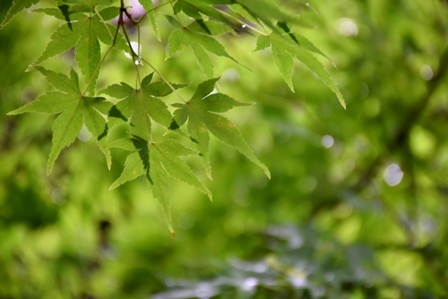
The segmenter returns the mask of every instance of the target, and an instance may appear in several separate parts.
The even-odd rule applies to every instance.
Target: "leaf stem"
[[[170,88],[182,101],[186,103],[187,101],[181,94],[177,92],[177,91],[172,85],[162,74],[162,73],[157,70],[150,62],[145,59],[142,58],[142,60],[150,66],[162,79]]]
[[[172,7],[173,11],[173,15],[174,14],[176,18],[180,25],[181,24],[183,27],[182,23],[179,18],[177,14],[174,13],[174,7],[172,3],[174,1],[171,1],[169,2],[171,7]]]
[[[107,25],[106,21],[104,20],[98,11],[96,7],[94,8],[95,12],[98,16],[105,26],[105,27],[108,32],[111,39],[115,38],[114,37],[112,34],[112,33]]]

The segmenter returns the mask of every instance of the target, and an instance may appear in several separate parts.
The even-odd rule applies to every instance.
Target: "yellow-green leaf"
[[[287,35],[280,35],[274,32],[270,36],[271,45],[274,58],[281,73],[288,85],[292,90],[291,71],[287,65],[291,63],[291,57],[295,57],[299,60],[313,72],[315,73],[318,78],[334,92],[343,108],[346,108],[345,100],[334,79],[324,66],[308,49],[309,46],[303,47]]]
[[[56,160],[63,149],[68,146],[75,140],[79,133],[84,123],[98,142],[98,145],[104,154],[110,167],[111,159],[110,154],[107,148],[107,143],[103,140],[102,136],[106,129],[106,120],[102,114],[111,109],[112,104],[106,102],[104,98],[98,97],[93,98],[83,96],[79,89],[78,76],[76,72],[72,70],[70,78],[63,74],[54,72],[41,67],[36,67],[46,78],[49,83],[59,89],[59,91],[51,91],[39,97],[34,101],[8,113],[12,115],[28,112],[55,114],[59,114],[53,124],[52,146],[47,165],[47,172],[50,173]]]
[[[26,8],[28,8],[35,4],[39,2],[39,0],[14,0],[6,15],[0,25],[0,29],[7,25],[15,15]]]
[[[216,78],[205,81],[198,86],[190,101],[182,105],[178,105],[179,109],[175,113],[178,111],[188,114],[188,130],[191,137],[203,157],[203,161],[208,175],[211,177],[210,165],[208,155],[209,132],[225,143],[235,148],[263,170],[268,178],[270,178],[270,173],[267,167],[261,162],[260,162],[251,149],[236,126],[226,118],[215,112],[224,112],[229,110],[234,107],[247,105],[237,101],[226,95],[219,93],[209,94],[213,89],[214,85],[218,79]]]

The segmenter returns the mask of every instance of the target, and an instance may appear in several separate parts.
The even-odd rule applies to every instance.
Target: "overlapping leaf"
[[[132,138],[119,140],[122,144],[116,147],[124,148],[132,152],[127,157],[124,164],[124,168],[119,178],[116,179],[110,187],[110,190],[114,189],[125,183],[133,180],[143,175],[145,175],[148,180],[150,180],[149,175],[150,164],[149,159],[149,150],[147,141],[137,136],[133,136]]]
[[[144,8],[147,13],[147,15],[150,20],[153,30],[154,33],[156,37],[160,42],[161,39],[160,34],[156,20],[155,12],[154,7],[153,1],[141,1],[140,3]]]
[[[177,0],[175,7],[175,12],[182,11],[194,19],[202,19],[201,13],[213,18],[223,23],[228,23],[228,20],[224,18],[216,9],[216,5],[233,5],[237,4],[241,7],[245,9],[246,13],[254,16],[264,22],[265,24],[270,25],[272,19],[283,21],[296,21],[297,17],[281,9],[275,1],[271,0],[259,0],[255,1],[251,0],[204,0],[200,1],[190,0]]]
[[[212,35],[219,35],[228,32],[229,28],[212,21],[195,21],[185,27],[175,23],[178,22],[171,18],[170,21],[179,29],[174,30],[169,37],[169,45],[166,57],[167,59],[177,52],[182,52],[185,48],[190,47],[194,54],[201,70],[208,78],[213,77],[213,73],[214,65],[207,53],[208,52],[218,56],[226,57],[234,60],[227,52],[225,49]]]
[[[29,112],[59,114],[53,124],[53,131],[52,146],[48,161],[47,172],[50,173],[56,160],[63,148],[71,144],[75,139],[84,123],[89,130],[99,141],[99,145],[105,155],[110,166],[110,154],[104,144],[103,137],[104,130],[106,129],[106,121],[103,115],[108,113],[112,105],[100,97],[84,97],[79,89],[79,81],[77,73],[71,70],[70,78],[63,74],[54,72],[40,67],[36,67],[46,78],[49,83],[58,89],[57,91],[51,91],[39,97],[34,101],[7,114],[14,115]]]
[[[334,92],[343,108],[346,108],[345,100],[334,79],[324,66],[311,52],[326,56],[308,40],[302,36],[291,33],[284,23],[279,26],[287,32],[283,34],[280,34],[273,32],[268,36],[261,35],[258,37],[256,50],[260,50],[271,46],[272,54],[275,62],[282,76],[292,91],[294,91],[292,80],[293,58],[300,60],[305,65]]]
[[[263,170],[267,177],[271,177],[268,168],[258,160],[238,129],[232,122],[218,113],[226,112],[234,107],[242,106],[246,106],[247,104],[239,102],[224,94],[220,93],[212,93],[215,84],[218,78],[205,81],[198,86],[195,93],[187,103],[175,105],[180,109],[175,110],[174,118],[177,126],[181,126],[188,120],[188,131],[203,157],[204,164],[208,174],[211,178],[211,171],[208,152],[209,144],[209,132],[225,143],[235,148]]]
[[[131,140],[127,140],[123,142],[132,142],[135,149],[126,159],[123,172],[117,180],[111,185],[110,189],[113,189],[127,182],[136,179],[144,174],[151,185],[154,196],[159,200],[165,220],[171,233],[174,234],[174,230],[171,221],[171,210],[170,206],[171,192],[171,186],[174,179],[184,182],[194,187],[212,199],[211,193],[205,185],[201,182],[188,165],[181,157],[191,155],[197,155],[197,152],[186,147],[177,141],[171,139],[160,142],[149,142],[134,135]]]
[[[28,8],[35,4],[36,4],[40,1],[38,0],[14,0],[5,17],[1,23],[0,25],[0,29],[7,25],[12,19],[18,13],[26,8]]]
[[[170,210],[171,185],[174,179],[182,181],[196,188],[211,198],[211,193],[197,177],[182,157],[190,155],[201,155],[207,174],[211,179],[211,169],[209,155],[210,132],[225,143],[235,148],[258,166],[270,177],[268,168],[259,161],[236,126],[221,114],[235,107],[248,105],[237,101],[224,94],[213,92],[217,78],[208,80],[200,84],[188,102],[174,105],[177,109],[172,116],[167,106],[160,98],[186,85],[173,84],[166,82],[152,82],[152,74],[147,76],[134,88],[125,83],[111,85],[101,92],[119,100],[114,106],[101,97],[93,97],[101,63],[101,43],[129,52],[127,42],[114,26],[105,22],[124,12],[124,8],[111,7],[112,0],[56,0],[54,8],[39,8],[34,10],[57,18],[65,22],[51,35],[51,40],[42,54],[33,65],[57,90],[46,93],[33,102],[9,113],[16,114],[27,112],[58,114],[53,126],[52,148],[49,157],[47,171],[51,172],[54,163],[63,149],[74,141],[83,125],[94,135],[110,169],[111,159],[109,148],[116,147],[130,151],[121,174],[111,186],[112,189],[144,175],[151,185],[154,195],[160,202],[165,220],[173,234]],[[344,99],[332,77],[313,54],[325,55],[307,39],[290,31],[287,24],[296,22],[297,16],[282,10],[274,0],[177,0],[172,5],[175,14],[182,12],[195,20],[185,26],[180,23],[181,18],[166,17],[175,28],[168,38],[167,59],[187,48],[192,50],[202,73],[210,79],[214,76],[214,64],[210,54],[233,59],[215,37],[228,33],[234,33],[235,19],[245,19],[263,28],[271,28],[272,34],[258,38],[256,51],[271,47],[274,60],[288,86],[293,90],[292,74],[294,58],[300,60],[324,82],[337,96],[341,104],[345,108]],[[72,70],[70,77],[36,66],[48,59],[74,48],[75,58],[89,92],[88,97],[80,90],[78,74]],[[153,121],[173,130],[187,123],[187,130],[197,149],[193,150],[175,140],[154,141],[152,134]],[[16,13],[40,1],[34,0],[14,1],[0,27],[5,26]],[[152,1],[141,1],[152,24],[155,35],[160,38]],[[228,5],[231,10],[222,10],[222,5]],[[105,9],[99,11],[98,6],[107,5]]]
[[[196,20],[201,20],[203,19],[202,15],[206,15],[219,22],[228,26],[232,27],[234,24],[221,13],[219,11],[216,7],[217,4],[229,4],[233,1],[207,1],[185,0],[180,0],[175,3],[174,7],[174,11],[176,14],[182,11],[187,15]]]
[[[286,10],[283,10],[276,2],[271,0],[253,1],[240,1],[236,0],[226,7],[229,9],[224,11],[216,9],[233,20],[239,20],[238,23],[243,24],[242,28],[246,28],[246,25],[252,23],[251,27],[258,27],[262,31],[267,27],[271,28],[274,31],[279,31],[278,26],[275,26],[275,21],[284,23],[289,22],[294,24],[298,22],[299,19],[296,13],[292,14]]]
[[[172,116],[164,102],[158,98],[169,94],[174,90],[171,88],[180,88],[186,86],[181,84],[171,84],[171,86],[164,82],[151,82],[153,76],[151,73],[142,80],[140,89],[135,89],[126,83],[114,84],[106,88],[101,92],[122,100],[116,104],[116,109],[122,114],[125,119],[130,119],[131,128],[130,130],[132,134],[144,140],[149,140],[152,123],[151,119],[168,128],[172,121]]]
[[[297,21],[297,14],[295,17],[292,13],[284,11],[283,6],[279,5],[275,0],[260,0],[256,1],[244,0],[237,0],[233,2],[239,3],[242,6],[253,15],[254,15],[261,19],[263,22],[268,23],[267,20],[288,21],[292,22]]]
[[[197,153],[174,140],[169,140],[158,143],[150,143],[150,175],[154,196],[159,199],[167,222],[172,232],[170,210],[171,184],[172,178],[182,181],[194,187],[212,199],[211,193],[196,176],[186,162],[179,157],[183,156],[192,155],[197,155]]]
[[[51,40],[42,54],[35,62],[35,65],[39,64],[52,57],[67,51],[75,46],[75,58],[84,76],[86,84],[89,84],[91,94],[93,94],[95,84],[99,74],[99,67],[101,55],[100,41],[111,46],[114,41],[114,34],[116,29],[111,25],[103,22],[98,14],[93,12],[85,13],[81,13],[76,10],[72,11],[66,6],[67,10],[60,14],[54,10],[40,9],[39,11],[53,15],[60,18],[62,16],[67,22],[59,26],[51,36]],[[126,43],[121,35],[117,35],[116,47],[123,50],[126,49]],[[103,13],[105,17],[109,16],[111,10],[107,9]]]
[[[79,4],[83,5],[87,7],[92,7],[100,5],[108,5],[112,3],[114,1],[112,0],[58,0],[58,2],[66,3],[71,4]]]

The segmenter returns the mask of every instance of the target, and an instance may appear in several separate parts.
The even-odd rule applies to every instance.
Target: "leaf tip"
[[[111,157],[106,155],[106,163],[108,171],[112,170],[111,169],[112,164],[112,160]]]
[[[271,174],[268,168],[266,167],[263,169],[266,176],[270,181],[271,178]]]
[[[172,239],[175,235],[175,231],[172,229],[170,229],[170,236]]]
[[[211,181],[213,181],[213,178],[211,166],[209,163],[209,161],[204,161],[204,163],[206,167],[205,171],[206,173],[207,178]]]
[[[261,162],[257,160],[254,161],[256,165],[262,169],[266,177],[270,180],[271,178],[271,174],[268,167],[266,165]]]
[[[339,97],[339,101],[344,110],[346,110],[346,105],[345,100],[341,97]]]
[[[48,162],[47,167],[47,176],[51,174],[53,167],[53,162],[52,164],[49,160]]]

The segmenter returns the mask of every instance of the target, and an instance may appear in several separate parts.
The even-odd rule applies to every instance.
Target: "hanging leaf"
[[[235,25],[221,13],[219,12],[219,8],[216,7],[216,5],[230,4],[233,1],[221,1],[217,2],[209,1],[182,0],[181,0],[178,0],[175,5],[175,12],[178,13],[182,10],[185,14],[196,20],[203,20],[202,15],[206,15],[215,20],[230,27]]]
[[[288,52],[281,44],[273,42],[275,43],[271,43],[272,55],[277,66],[283,78],[286,82],[289,88],[294,92],[294,89],[291,77],[292,77],[293,61],[293,57],[290,52]]]
[[[292,77],[293,57],[299,60],[313,72],[314,72],[319,79],[332,90],[337,97],[342,107],[346,109],[345,100],[334,79],[321,62],[310,52],[321,53],[313,44],[306,39],[300,37],[289,32],[286,34],[280,34],[273,32],[268,36],[259,36],[257,43],[256,50],[261,50],[271,45],[272,54],[275,62],[283,78],[293,92],[294,92]]]
[[[171,86],[164,82],[151,82],[153,75],[152,73],[143,79],[141,83],[141,88],[137,90],[125,83],[111,85],[100,92],[121,100],[115,106],[125,119],[130,119],[130,130],[132,134],[144,140],[149,140],[151,132],[151,119],[168,128],[172,121],[172,116],[168,109],[167,105],[157,97],[162,97],[172,93],[174,89],[185,87],[187,85],[170,83]]]
[[[135,149],[127,158],[125,162],[123,171],[120,176],[110,187],[111,190],[129,181],[131,181],[145,174],[148,181],[151,185],[154,197],[158,199],[161,205],[164,218],[172,235],[174,231],[172,224],[170,203],[171,197],[171,186],[174,179],[184,182],[205,194],[212,200],[212,195],[210,191],[197,177],[185,161],[180,157],[191,155],[197,155],[197,152],[186,147],[177,141],[171,139],[160,142],[149,142],[134,135],[131,140]]]
[[[76,72],[72,70],[70,78],[62,74],[51,71],[40,67],[36,67],[46,78],[49,83],[56,87],[59,91],[52,91],[40,96],[34,101],[8,113],[8,115],[14,115],[29,112],[59,114],[53,124],[53,131],[52,146],[47,165],[47,172],[51,173],[55,161],[59,155],[63,148],[70,145],[77,137],[84,123],[91,133],[100,142],[102,139],[101,135],[106,127],[106,121],[101,113],[109,110],[113,106],[103,98],[99,97],[84,97],[79,89],[78,76]],[[110,164],[110,154],[105,146],[100,143],[99,145],[101,149],[105,154],[109,166]]]
[[[211,170],[208,151],[209,145],[209,132],[225,143],[235,148],[263,170],[268,178],[270,178],[270,173],[267,167],[259,161],[245,140],[236,126],[226,118],[216,113],[225,112],[235,107],[249,105],[244,103],[236,101],[227,95],[220,93],[211,93],[218,78],[205,81],[199,85],[191,99],[186,104],[178,104],[179,109],[176,112],[180,115],[188,114],[188,131],[192,139],[196,144],[198,149],[203,157],[203,162],[209,177],[211,177]]]
[[[101,50],[99,41],[111,45],[113,44],[113,37],[115,32],[115,28],[109,24],[103,23],[99,17],[91,12],[87,14],[81,13],[76,13],[70,14],[70,22],[60,25],[52,35],[51,40],[42,54],[33,64],[37,65],[56,55],[63,53],[75,47],[75,58],[85,78],[85,84],[89,86],[90,94],[94,94],[95,85],[99,74],[99,65],[101,58]],[[117,48],[126,49],[126,43],[121,35],[119,34],[116,41]],[[45,9],[40,11],[47,12]]]
[[[168,59],[176,53],[181,52],[187,47],[191,48],[196,58],[198,64],[202,72],[208,77],[213,77],[213,72],[214,66],[206,51],[215,55],[229,58],[235,61],[227,52],[224,47],[214,38],[210,35],[219,35],[229,31],[227,28],[214,22],[193,22],[186,27],[179,26],[180,28],[173,31],[169,37],[169,44],[166,59]]]
[[[147,13],[147,17],[148,17],[151,23],[153,31],[155,36],[159,41],[161,40],[160,33],[156,19],[154,5],[152,1],[152,0],[146,0],[140,1],[141,4]]]
[[[211,193],[196,176],[186,162],[180,158],[181,156],[196,155],[197,153],[174,140],[168,140],[158,143],[151,143],[150,148],[150,177],[154,195],[160,201],[165,219],[173,235],[174,232],[171,225],[170,201],[171,195],[170,193],[172,178],[182,181],[194,187],[212,199],[212,195]]]
[[[109,189],[112,190],[116,188],[129,181],[135,180],[137,178],[145,174],[149,180],[149,150],[148,146],[147,141],[137,137],[138,136],[134,136],[130,139],[126,139],[126,143],[133,148],[132,153],[128,155],[126,159],[124,164],[124,168],[119,178],[113,182]]]
[[[279,27],[286,33],[287,33],[288,37],[292,39],[297,45],[311,52],[317,53],[318,54],[330,60],[331,59],[313,44],[313,43],[303,36],[292,32],[286,22],[278,22],[277,25]]]
[[[174,181],[182,181],[212,198],[211,193],[184,160],[185,156],[197,155],[201,157],[208,177],[213,178],[209,154],[210,133],[223,142],[233,147],[264,171],[265,175],[270,179],[270,171],[255,155],[237,127],[222,114],[233,108],[247,105],[215,90],[218,78],[214,78],[214,58],[210,54],[235,60],[218,40],[219,36],[229,33],[236,34],[240,25],[250,21],[251,34],[266,32],[258,37],[256,50],[270,48],[276,65],[289,88],[294,89],[292,77],[294,59],[300,60],[335,93],[344,109],[344,99],[331,75],[314,55],[326,56],[306,38],[292,32],[288,24],[296,24],[298,17],[283,9],[275,0],[182,0],[162,2],[157,6],[150,0],[142,1],[156,38],[162,40],[156,18],[156,9],[161,8],[166,12],[170,6],[175,14],[166,17],[174,28],[168,38],[167,59],[187,48],[191,49],[201,72],[210,79],[199,84],[191,98],[187,101],[178,93],[183,102],[173,104],[173,113],[162,98],[187,85],[170,83],[165,80],[161,82],[153,82],[153,74],[149,74],[132,87],[126,83],[112,84],[99,92],[116,99],[110,102],[103,97],[97,97],[96,87],[102,62],[101,43],[110,47],[102,54],[108,56],[112,47],[127,52],[134,37],[130,34],[128,24],[123,24],[121,17],[129,13],[122,0],[119,7],[112,7],[113,0],[55,0],[52,7],[38,8],[33,11],[56,17],[62,24],[52,33],[49,43],[43,52],[30,67],[38,70],[55,89],[40,96],[34,101],[8,113],[12,115],[29,112],[57,114],[53,127],[52,146],[46,171],[50,173],[62,150],[74,142],[83,125],[91,132],[104,155],[109,169],[112,161],[110,147],[128,151],[122,172],[109,188],[113,189],[142,176],[148,181],[155,196],[161,204],[163,215],[170,231],[174,234],[170,209],[172,185]],[[72,70],[69,76],[48,70],[40,66],[44,61],[72,49],[79,72]],[[39,2],[35,0],[13,0],[13,4],[0,25],[4,27],[18,12]],[[180,141],[171,139],[160,141],[153,134],[154,121],[168,129],[165,133],[175,132]],[[120,14],[120,21],[115,27],[109,22]],[[137,78],[141,75],[141,66],[131,66],[136,68]],[[139,56],[163,78],[147,59]],[[132,22],[138,28],[141,22]],[[184,125],[187,130],[177,130]],[[191,141],[195,148],[189,148]],[[104,79],[113,78],[107,75]]]
[[[38,0],[14,0],[11,6],[7,12],[5,17],[1,23],[0,26],[0,30],[4,27],[11,21],[14,16],[23,10],[30,7],[35,4],[36,4],[40,1]]]
[[[238,0],[232,1],[239,4],[243,7],[245,11],[255,19],[258,19],[275,31],[278,31],[273,20],[282,22],[286,22],[297,23],[298,17],[287,12],[283,11],[280,5],[274,1],[270,0],[259,0],[255,1],[247,0]],[[239,11],[241,14],[241,9]]]
[[[270,39],[269,37],[264,35],[260,35],[257,39],[256,48],[254,51],[259,51],[267,48],[270,47],[271,44]]]

